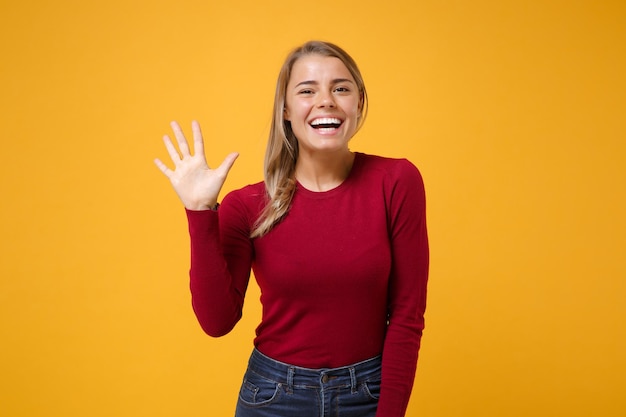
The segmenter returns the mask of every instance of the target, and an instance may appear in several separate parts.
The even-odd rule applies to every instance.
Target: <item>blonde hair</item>
[[[354,79],[360,94],[360,113],[355,133],[363,124],[367,111],[367,95],[363,79],[355,61],[341,48],[329,42],[317,41],[309,41],[292,51],[287,57],[279,73],[276,87],[273,111],[273,117],[266,150],[264,168],[264,177],[267,200],[266,206],[260,215],[251,234],[252,238],[264,236],[288,213],[296,187],[295,168],[298,155],[298,142],[291,128],[290,122],[284,119],[285,97],[293,66],[300,58],[309,55],[320,55],[326,57],[334,57],[340,59],[349,71]]]

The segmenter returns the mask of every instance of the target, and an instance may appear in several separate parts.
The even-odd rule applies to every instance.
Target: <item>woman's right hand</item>
[[[158,158],[154,161],[157,166],[170,181],[179,198],[188,210],[207,210],[215,207],[219,193],[234,162],[238,156],[238,153],[232,153],[227,156],[219,167],[212,169],[208,166],[204,152],[204,145],[199,123],[193,120],[192,126],[194,145],[194,154],[192,155],[182,130],[177,122],[172,122],[171,126],[178,144],[179,153],[167,134],[163,138],[165,145],[172,161],[175,166],[174,171],[169,168]]]

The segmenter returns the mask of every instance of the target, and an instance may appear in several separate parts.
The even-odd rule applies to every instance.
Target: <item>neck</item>
[[[353,152],[347,151],[340,154],[328,155],[321,157],[310,157],[300,154],[296,163],[295,174],[298,181],[302,186],[311,191],[321,192],[330,190],[340,185],[350,174],[353,164],[355,156]]]

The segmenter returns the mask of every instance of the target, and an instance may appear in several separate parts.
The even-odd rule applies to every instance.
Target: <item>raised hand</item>
[[[172,121],[171,126],[175,136],[180,155],[169,136],[165,135],[163,139],[171,159],[175,166],[174,170],[169,169],[159,158],[154,160],[155,164],[171,182],[174,189],[185,207],[190,210],[206,210],[212,208],[216,205],[219,193],[234,162],[238,156],[238,153],[230,153],[224,160],[219,167],[212,169],[208,166],[204,152],[204,144],[199,123],[193,120],[192,125],[194,148],[194,155],[191,154],[188,143],[178,123]]]

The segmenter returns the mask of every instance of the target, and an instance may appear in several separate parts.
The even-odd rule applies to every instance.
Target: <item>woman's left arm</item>
[[[402,159],[387,184],[386,194],[388,209],[390,238],[392,254],[392,263],[388,297],[388,326],[384,345],[381,392],[377,417],[404,417],[413,385],[424,322],[429,264],[429,253],[425,209],[425,194],[423,181],[420,173],[416,167],[408,161]]]

